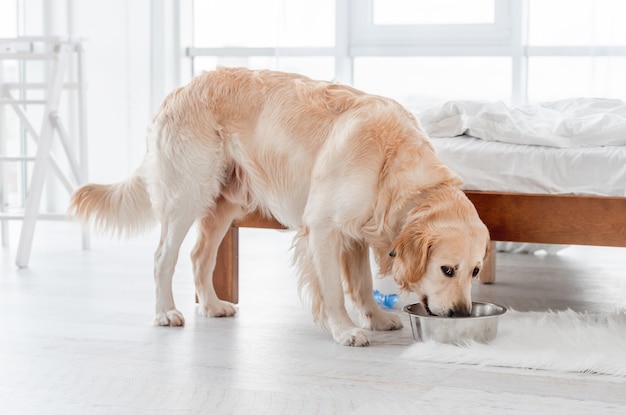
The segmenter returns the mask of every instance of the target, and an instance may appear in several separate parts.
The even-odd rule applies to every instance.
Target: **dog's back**
[[[380,151],[371,153],[366,133],[356,138],[366,119],[377,121],[385,116],[391,122],[399,117],[410,118],[399,105],[390,100],[365,94],[350,87],[326,82],[314,81],[300,75],[269,71],[253,71],[241,68],[223,68],[197,76],[192,82],[169,95],[153,120],[153,133],[149,139],[149,156],[159,154],[183,157],[174,164],[177,169],[188,168],[187,176],[193,176],[197,180],[218,174],[223,185],[220,191],[228,198],[246,206],[249,210],[262,209],[289,227],[299,226],[308,197],[311,179],[315,169],[332,169],[325,157],[332,157],[338,151],[344,151],[347,164],[353,156],[361,157],[360,164],[368,163],[373,178],[380,173],[384,143],[379,143]],[[148,161],[150,173],[160,168],[160,176],[169,177],[177,172],[166,173],[163,164],[163,157]],[[216,189],[200,193],[214,197]],[[200,154],[211,156],[210,165]],[[332,136],[332,149],[327,146]],[[358,150],[353,147],[369,147]]]

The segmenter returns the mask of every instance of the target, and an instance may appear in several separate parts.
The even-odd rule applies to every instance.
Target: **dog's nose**
[[[462,305],[456,306],[453,308],[449,310],[448,315],[450,317],[466,317],[470,316],[471,312],[471,306],[469,306],[464,304]]]

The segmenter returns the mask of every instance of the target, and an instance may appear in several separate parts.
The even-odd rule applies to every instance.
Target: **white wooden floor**
[[[308,310],[300,303],[290,262],[290,233],[251,229],[241,231],[240,306],[235,318],[207,319],[196,315],[189,254],[192,237],[184,245],[174,281],[177,306],[186,316],[185,328],[164,328],[151,326],[153,306],[152,257],[157,232],[129,241],[94,238],[92,251],[80,250],[80,234],[75,223],[39,223],[30,268],[18,270],[13,265],[19,225],[12,225],[12,246],[0,250],[0,414],[366,414],[439,413],[626,414],[626,379],[593,375],[562,374],[516,369],[481,369],[476,367],[420,363],[403,359],[400,355],[412,342],[409,326],[398,332],[374,334],[369,348],[352,348],[336,345],[328,334],[313,324]],[[475,284],[474,299],[492,301],[520,310],[570,307],[579,310],[612,310],[626,306],[626,249],[573,248],[551,257],[508,254],[498,256],[498,283],[490,286]]]

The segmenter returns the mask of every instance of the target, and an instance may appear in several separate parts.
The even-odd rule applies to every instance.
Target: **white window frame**
[[[185,56],[191,60],[190,70],[193,74],[193,58],[204,56],[228,57],[239,56],[331,56],[335,58],[335,81],[348,84],[353,84],[353,58],[362,56],[516,56],[519,61],[522,56],[522,31],[517,19],[512,17],[518,9],[525,10],[525,0],[495,0],[495,20],[493,24],[433,25],[398,25],[390,26],[373,24],[373,0],[336,0],[335,27],[335,46],[318,48],[259,48],[241,47],[207,48],[193,44],[185,48]],[[524,71],[515,71],[513,76],[520,79],[512,85],[522,85],[525,91]],[[520,91],[513,90],[513,101],[523,100]],[[517,69],[522,65],[514,65]]]
[[[358,55],[364,53],[384,56],[392,53],[415,54],[412,52],[425,46],[429,47],[474,45],[478,44],[491,46],[506,45],[510,44],[512,33],[511,0],[494,0],[494,22],[482,24],[426,24],[404,25],[377,25],[373,23],[374,0],[350,0],[350,7],[351,12],[350,21],[352,51]]]
[[[526,0],[494,0],[494,24],[424,25],[373,25],[373,0],[350,0],[350,57],[371,56],[499,56],[512,58],[511,100],[513,104],[521,104],[527,102],[527,5]]]
[[[494,23],[490,24],[420,25],[374,25],[373,20],[373,0],[336,0],[335,47],[313,48],[205,48],[192,45],[184,50],[191,63],[196,56],[331,56],[335,58],[335,81],[352,85],[354,59],[360,57],[400,57],[419,56],[424,57],[461,56],[472,57],[505,57],[511,59],[511,105],[520,105],[528,103],[528,61],[530,57],[543,56],[578,56],[583,57],[626,56],[626,46],[528,46],[528,0],[494,0]]]
[[[190,72],[194,74],[194,58],[207,56],[220,57],[238,57],[261,56],[272,57],[276,56],[287,57],[335,57],[335,81],[348,84],[352,84],[352,60],[349,53],[350,39],[349,27],[350,5],[350,0],[335,0],[335,47],[325,47],[208,47],[196,46],[191,34],[191,46],[185,47],[185,56],[190,58]],[[193,13],[193,0],[185,3],[184,13]],[[193,32],[193,19],[189,23]]]

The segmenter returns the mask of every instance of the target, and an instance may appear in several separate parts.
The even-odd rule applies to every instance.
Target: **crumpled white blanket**
[[[482,139],[516,144],[537,145],[565,148],[570,147],[599,146],[626,146],[626,105],[623,101],[615,99],[583,98],[576,98],[516,107],[510,107],[501,102],[471,101],[450,101],[437,108],[432,108],[416,115],[422,126],[431,137],[450,137],[466,135]]]

